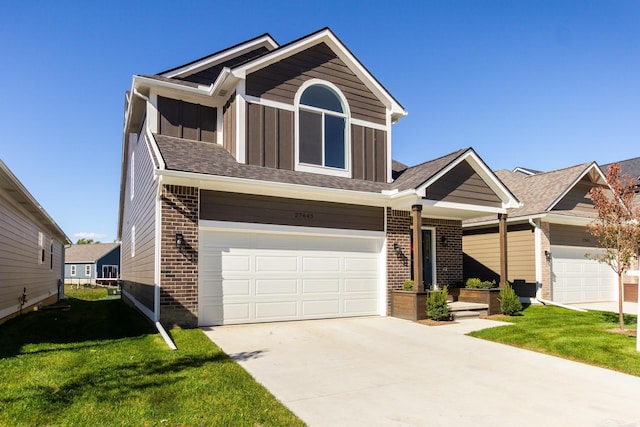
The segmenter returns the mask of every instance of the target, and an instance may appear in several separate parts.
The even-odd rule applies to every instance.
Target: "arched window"
[[[311,165],[344,171],[348,169],[348,126],[347,122],[348,112],[340,95],[332,88],[327,85],[319,83],[310,85],[303,90],[299,98],[298,111],[298,163],[302,165]]]

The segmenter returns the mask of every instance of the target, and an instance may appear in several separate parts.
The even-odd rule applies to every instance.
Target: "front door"
[[[432,230],[427,229],[423,229],[422,234],[423,276],[424,285],[426,290],[429,286],[433,284],[433,268],[432,235]],[[411,262],[411,279],[414,280],[413,273],[413,256]],[[412,235],[412,248],[413,246],[413,233]],[[413,249],[412,251],[412,257],[413,255]]]

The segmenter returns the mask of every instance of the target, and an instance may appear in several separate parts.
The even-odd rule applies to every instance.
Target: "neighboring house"
[[[97,284],[116,285],[119,278],[120,264],[120,243],[96,243],[94,244],[86,244],[74,245],[67,249],[65,259],[65,284]]]
[[[586,253],[598,254],[595,238],[587,232],[585,226],[597,216],[588,191],[595,186],[606,186],[605,178],[597,164],[593,162],[543,173],[522,169],[511,171],[502,170],[495,173],[523,204],[520,208],[509,210],[507,222],[508,226],[508,277],[522,300],[533,301],[537,291],[540,298],[566,303],[617,300],[617,278],[609,266],[585,257]],[[478,277],[489,280],[498,278],[497,230],[499,226],[494,218],[478,218],[463,222],[464,277]]]
[[[392,126],[407,114],[401,106],[329,29],[324,29],[282,46],[267,34],[153,76],[135,76],[126,99],[118,236],[122,243],[121,273],[123,296],[153,320],[190,326],[388,314],[390,290],[401,288],[403,282],[413,276],[420,288],[432,283],[447,284],[462,280],[462,220],[487,214],[500,215],[519,203],[472,149],[464,149],[411,168],[392,161]]]
[[[70,244],[70,240],[60,228],[0,159],[0,314],[0,323],[37,304],[48,304],[56,302],[63,294],[62,282],[64,266],[65,245]]]
[[[628,175],[636,179],[636,195],[634,201],[634,206],[636,209],[640,209],[640,157],[620,161],[615,163],[620,163],[621,175]],[[625,275],[623,279],[624,283],[624,301],[634,302],[638,302],[638,286],[639,278],[637,274],[639,269],[637,258],[632,266],[632,270],[635,270],[635,275]],[[613,163],[609,163],[601,166],[602,171],[606,174],[610,165]]]

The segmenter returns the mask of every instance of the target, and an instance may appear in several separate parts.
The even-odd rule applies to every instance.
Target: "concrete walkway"
[[[608,311],[618,313],[618,301],[607,301],[605,302],[581,303],[569,304],[567,305],[577,307],[589,310]],[[638,313],[638,303],[632,302],[623,302],[623,313],[637,315]]]
[[[640,426],[640,405],[637,400],[640,378],[465,336],[469,330],[501,324],[486,320],[465,320],[453,325],[430,326],[388,317],[369,317],[204,328],[206,334],[288,407],[310,426],[494,426],[499,425],[534,426]]]

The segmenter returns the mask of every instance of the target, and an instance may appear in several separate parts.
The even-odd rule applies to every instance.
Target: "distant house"
[[[38,304],[48,304],[56,302],[63,294],[62,283],[64,266],[65,246],[71,243],[67,236],[0,159],[0,323]]]
[[[98,243],[96,244],[90,244],[74,245],[67,249],[65,260],[65,284],[116,284],[120,270],[120,243]]]

